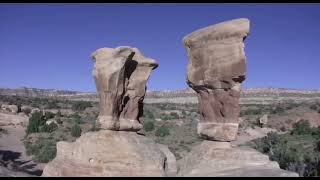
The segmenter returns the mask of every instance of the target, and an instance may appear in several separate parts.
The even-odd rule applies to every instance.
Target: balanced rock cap
[[[184,44],[188,47],[192,46],[194,45],[193,41],[202,41],[203,43],[199,45],[203,45],[208,41],[216,40],[218,41],[232,37],[236,36],[238,37],[245,37],[248,35],[250,27],[250,23],[249,19],[245,18],[240,18],[232,20],[226,21],[206,27],[193,32],[185,36],[183,39]],[[242,42],[242,38],[240,39]]]

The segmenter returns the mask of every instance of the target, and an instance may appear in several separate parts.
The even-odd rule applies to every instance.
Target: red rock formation
[[[202,137],[213,140],[222,141],[228,141],[235,140],[238,128],[238,119],[240,111],[239,103],[241,84],[245,79],[246,65],[246,59],[244,51],[244,44],[243,42],[249,31],[249,19],[242,18],[220,23],[198,30],[186,36],[183,40],[188,53],[189,60],[187,78],[187,84],[196,91],[198,96],[200,116],[201,118],[198,127],[198,134]]]
[[[136,48],[132,48],[128,46],[122,46],[115,48],[101,48],[95,51],[92,56],[96,63],[94,64],[93,74],[100,100],[100,112],[98,120],[101,129],[117,130],[136,131],[140,130],[142,126],[139,121],[139,117],[142,113],[143,104],[142,105],[146,90],[146,83],[153,69],[155,69],[158,65],[156,61],[150,58],[144,57],[140,51]]]

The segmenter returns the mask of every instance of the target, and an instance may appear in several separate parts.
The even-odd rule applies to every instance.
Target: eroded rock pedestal
[[[52,161],[48,163],[44,169],[42,176],[175,176],[177,171],[176,160],[174,156],[165,145],[157,144],[151,139],[136,133],[142,126],[139,121],[139,118],[142,114],[143,100],[146,90],[146,83],[150,75],[152,70],[158,66],[155,60],[146,57],[136,48],[125,46],[114,48],[100,48],[91,55],[95,61],[93,72],[98,93],[100,97],[100,113],[98,119],[99,126],[101,130],[97,132],[88,132],[84,134],[74,142],[70,143],[62,141],[57,143],[57,155]]]
[[[144,56],[138,49],[127,46],[121,46],[116,48],[101,48],[95,51],[92,55],[93,60],[96,62],[93,70],[93,74],[100,99],[100,113],[98,119],[99,124],[101,129],[132,131],[139,131],[142,127],[138,117],[142,115],[143,107],[143,101],[146,90],[146,84],[152,70],[158,66],[157,62],[153,59]]]
[[[155,143],[152,139],[139,135],[135,132],[116,131],[106,130],[101,130],[97,132],[88,132],[72,143],[61,141],[57,143],[57,154],[54,160],[48,163],[44,169],[42,176],[123,176],[172,176],[172,172],[176,172],[175,159],[172,159],[173,154],[164,147]]]
[[[201,137],[212,140],[221,141],[228,141],[235,140],[238,129],[238,120],[240,112],[239,101],[240,96],[241,84],[245,79],[246,67],[246,59],[244,51],[244,44],[243,42],[249,31],[249,20],[244,18],[222,22],[196,31],[184,37],[183,41],[188,53],[189,61],[187,69],[187,84],[197,92],[199,105],[200,121],[198,125],[198,133]]]

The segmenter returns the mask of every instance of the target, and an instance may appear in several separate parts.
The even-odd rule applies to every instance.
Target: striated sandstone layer
[[[241,84],[245,79],[246,67],[246,60],[243,42],[249,32],[249,19],[241,18],[216,24],[196,31],[184,37],[183,41],[188,53],[189,63],[187,67],[187,83],[191,88],[197,92],[199,106],[199,110],[201,119],[198,125],[198,134],[205,139],[220,141],[228,141],[235,140],[238,128],[238,118],[240,113],[239,100],[240,96]]]

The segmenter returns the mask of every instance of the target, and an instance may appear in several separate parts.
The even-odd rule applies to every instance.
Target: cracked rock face
[[[127,46],[120,46],[116,48],[101,48],[97,50],[92,54],[92,58],[95,62],[93,74],[100,100],[100,111],[98,119],[98,123],[101,129],[132,131],[137,131],[143,128],[138,118],[142,115],[143,109],[143,101],[146,90],[146,84],[152,70],[158,66],[157,62],[153,59],[144,56],[138,49]]]
[[[241,84],[245,79],[246,67],[246,59],[244,49],[244,40],[249,32],[249,20],[244,18],[232,20],[220,23],[195,31],[184,37],[183,41],[188,53],[189,63],[187,67],[187,84],[197,92],[201,120],[198,125],[198,134],[205,139],[220,141],[228,141],[235,140],[239,124],[238,120],[240,112],[239,101],[240,96]]]

